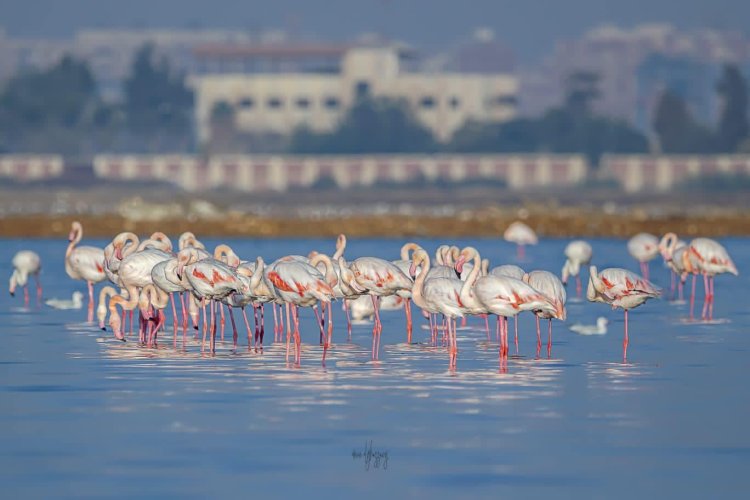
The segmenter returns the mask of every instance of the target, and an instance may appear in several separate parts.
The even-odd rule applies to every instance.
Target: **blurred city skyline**
[[[67,38],[84,29],[157,29],[161,28],[198,29],[235,29],[255,33],[277,31],[292,39],[350,40],[366,33],[407,42],[427,54],[443,50],[468,37],[479,26],[493,30],[497,39],[508,46],[524,65],[537,62],[551,51],[557,42],[578,37],[595,27],[608,24],[628,28],[639,24],[668,23],[682,30],[707,29],[747,33],[746,20],[750,15],[750,3],[739,0],[716,0],[709,5],[701,0],[634,0],[627,2],[587,0],[570,0],[563,2],[539,0],[531,2],[476,0],[467,4],[449,0],[411,0],[407,2],[384,0],[329,1],[316,3],[299,0],[281,0],[273,2],[218,0],[209,3],[197,0],[133,0],[127,3],[104,0],[30,0],[23,3],[0,1],[3,17],[0,26],[9,36]]]

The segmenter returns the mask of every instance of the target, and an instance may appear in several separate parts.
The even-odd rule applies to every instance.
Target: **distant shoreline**
[[[93,215],[55,215],[33,214],[0,216],[0,238],[39,238],[52,237],[67,238],[72,220],[83,222],[86,237],[110,237],[122,231],[132,231],[143,235],[159,230],[173,236],[189,229],[200,237],[242,237],[265,238],[298,237],[331,237],[341,233],[356,237],[500,237],[504,230],[512,221],[519,219],[515,212],[496,209],[464,210],[450,216],[390,214],[386,215],[320,216],[313,217],[295,216],[264,216],[230,213],[211,218],[167,218],[160,220],[131,220],[115,214]],[[560,208],[556,210],[529,210],[522,219],[544,237],[628,237],[642,231],[660,235],[672,230],[682,237],[705,236],[750,236],[750,211],[736,209],[698,215],[670,214],[658,217],[636,212],[621,214],[607,214],[600,210],[580,208]]]

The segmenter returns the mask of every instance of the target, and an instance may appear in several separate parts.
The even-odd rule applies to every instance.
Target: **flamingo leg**
[[[174,293],[170,293],[169,295],[173,313],[173,347],[176,348],[178,324],[178,316],[176,308],[175,301]]]
[[[517,257],[519,261],[523,261],[525,258],[525,249],[524,245],[517,245]]]
[[[518,315],[514,316],[514,334],[515,340],[516,354],[520,353],[519,352],[518,329]],[[506,333],[507,335],[507,331],[506,329]],[[506,346],[507,348],[507,343]]]
[[[713,320],[713,316],[714,300],[715,297],[714,292],[714,276],[709,277],[709,290],[710,294],[709,313],[709,320]]]
[[[547,349],[548,359],[551,358],[552,335],[552,319],[548,319],[548,338]]]
[[[272,303],[273,314],[274,320],[274,342],[278,342],[279,340],[279,330],[278,328],[279,324],[278,320],[276,304]]]
[[[321,314],[319,314],[317,307],[312,307],[320,330],[320,338],[323,343],[324,350],[323,351],[323,364],[325,364],[325,360],[327,352],[328,346],[328,342],[326,334],[324,330],[325,326],[324,315],[325,317],[325,304],[321,310],[323,317],[321,320]]]
[[[225,321],[225,315],[224,311],[225,305],[220,302],[218,302],[218,306],[220,313],[220,319],[221,335],[221,339],[222,343],[224,341]]]
[[[693,273],[692,277],[692,281],[690,301],[690,306],[689,319],[692,321],[694,318],[694,308],[695,296],[696,278],[696,274]]]
[[[711,298],[710,293],[709,280],[708,276],[705,272],[703,275],[704,287],[704,304],[702,310],[702,317],[701,315],[702,320],[708,320],[708,308]]]
[[[296,361],[297,365],[301,365],[301,337],[299,327],[298,305],[291,304],[292,312],[294,324],[294,334],[296,350]]]
[[[373,305],[374,309],[375,319],[375,326],[373,332],[373,360],[377,360],[379,353],[379,340],[380,334],[382,330],[382,324],[380,319],[379,310],[379,296],[371,295]]]
[[[412,344],[412,329],[413,331],[412,320],[411,299],[407,298],[405,301],[405,311],[407,327],[407,344]]]
[[[290,315],[290,307],[289,303],[285,303],[286,317],[287,334],[286,345],[286,360],[288,363],[288,357],[290,345],[291,335],[291,331],[290,326],[291,328]]]
[[[206,308],[206,300],[204,297],[201,301],[202,310],[203,314],[203,337],[202,344],[205,340],[208,326],[208,320]],[[202,351],[203,349],[203,344],[202,346]]]
[[[675,281],[675,272],[672,270],[670,270],[670,300],[674,301],[675,297],[675,286],[676,288]]]
[[[508,318],[504,316],[503,325],[503,343],[504,357],[508,357],[509,350],[508,333]]]
[[[576,275],[575,277],[576,283],[576,292],[577,298],[581,298],[582,296],[582,285],[580,275]]]
[[[264,324],[264,313],[265,307],[264,303],[260,303],[260,349],[262,353],[263,348],[264,332],[265,327]]]
[[[328,317],[328,329],[327,333],[328,335],[328,339],[327,341],[329,348],[332,344],[333,321],[332,315],[333,305],[334,304],[330,303],[327,305]]]
[[[210,343],[210,349],[212,354],[216,353],[215,352],[215,348],[217,328],[217,316],[216,312],[217,306],[221,309],[221,304],[214,300],[211,300],[211,320]]]
[[[490,336],[489,318],[489,314],[482,314],[483,317],[485,321],[485,324],[487,336],[487,340],[489,343],[490,339],[491,341]]]
[[[89,295],[88,309],[87,316],[87,320],[89,323],[93,322],[94,304],[94,289],[93,282],[89,281],[87,283]]]
[[[623,363],[627,363],[627,349],[629,341],[628,328],[628,311],[626,308],[624,312],[625,324],[625,329],[623,345]]]
[[[39,275],[35,273],[34,278],[36,286],[37,302],[37,304],[40,304],[42,299],[42,287]],[[93,321],[93,316],[92,319]]]
[[[230,306],[228,306],[228,310],[233,332],[233,348],[236,350],[237,347],[238,333],[236,326],[235,319],[234,321],[233,308]]]
[[[242,308],[242,313],[244,321],[246,328],[247,336],[248,350],[252,349],[251,348],[252,339],[251,328],[247,316],[245,307]]]
[[[24,305],[25,307],[29,305],[29,296],[28,285],[24,285],[23,289],[24,293]],[[88,321],[91,322],[93,321],[93,311],[91,317]]]
[[[134,320],[133,322],[134,315],[134,311],[129,309],[128,314],[129,321],[130,327],[130,331],[129,336],[133,337],[134,333]],[[125,314],[123,311],[123,316],[124,318]]]
[[[352,327],[349,306],[349,300],[344,298],[344,302],[343,306],[345,311],[347,322],[347,328],[348,340],[351,341],[352,331]]]
[[[539,316],[535,316],[536,320],[537,340],[537,349],[536,354],[537,358],[539,357],[541,350],[542,343],[541,338],[540,325],[540,321]]]
[[[257,353],[260,332],[259,327],[259,320],[257,304],[253,306],[254,322],[254,334],[253,347]]]

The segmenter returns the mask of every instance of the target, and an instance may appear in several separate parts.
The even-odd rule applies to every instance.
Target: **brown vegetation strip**
[[[189,230],[200,236],[272,237],[330,237],[342,232],[354,237],[407,237],[412,236],[463,237],[498,236],[517,216],[512,212],[481,210],[463,212],[454,216],[362,215],[343,218],[279,218],[232,214],[213,220],[168,219],[157,221],[131,221],[116,215],[85,215],[77,216],[24,215],[0,218],[0,237],[67,237],[71,221],[78,219],[84,224],[85,235],[91,237],[110,237],[119,232],[126,230],[144,234],[159,230],[173,235]],[[560,209],[552,212],[530,212],[524,220],[542,236],[559,237],[626,237],[642,231],[659,234],[672,230],[685,237],[701,235],[708,236],[750,235],[750,212],[738,211],[691,217],[672,215],[660,217],[648,217],[642,214],[613,215],[576,209]]]

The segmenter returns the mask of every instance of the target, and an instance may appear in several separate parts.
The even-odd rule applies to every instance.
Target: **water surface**
[[[608,335],[578,336],[556,322],[551,359],[536,359],[534,320],[530,315],[520,318],[520,354],[510,358],[506,372],[499,370],[496,341],[488,342],[478,319],[459,332],[458,371],[449,372],[447,352],[429,345],[429,336],[416,313],[414,345],[406,345],[403,312],[385,312],[380,362],[370,361],[371,326],[355,325],[352,341],[347,343],[342,311],[336,306],[334,345],[324,368],[311,313],[302,315],[303,357],[300,368],[286,365],[283,344],[267,345],[263,354],[231,349],[231,342],[219,344],[215,357],[201,355],[199,344],[191,341],[183,351],[164,340],[158,349],[144,349],[131,340],[124,344],[85,322],[85,310],[57,311],[44,306],[24,308],[20,296],[0,300],[0,419],[0,481],[6,498],[174,496],[179,497],[288,497],[294,494],[368,498],[383,497],[488,498],[510,493],[525,498],[587,497],[630,498],[663,496],[689,498],[737,497],[750,486],[746,472],[750,461],[750,403],[745,385],[750,368],[746,277],[717,277],[715,317],[725,320],[716,324],[686,324],[687,307],[656,299],[632,312],[628,365],[621,362],[622,313],[600,304],[573,302],[568,306],[568,322],[594,323],[601,314],[611,319]],[[62,262],[66,241],[0,241],[0,276],[9,277],[11,256],[19,249],[34,249],[43,257],[45,297],[63,297],[86,286],[66,277]],[[333,250],[330,240],[229,241],[242,258]],[[560,271],[565,240],[549,240],[530,250],[522,267]],[[600,268],[615,265],[637,269],[620,240],[593,240],[595,262]],[[373,255],[396,259],[402,240],[351,240],[346,256]],[[495,264],[514,262],[514,248],[494,240],[455,241],[475,246]],[[750,239],[724,240],[742,273],[750,269]],[[668,272],[657,262],[651,263],[654,281],[668,287]],[[421,241],[426,247],[436,248],[438,241]]]

